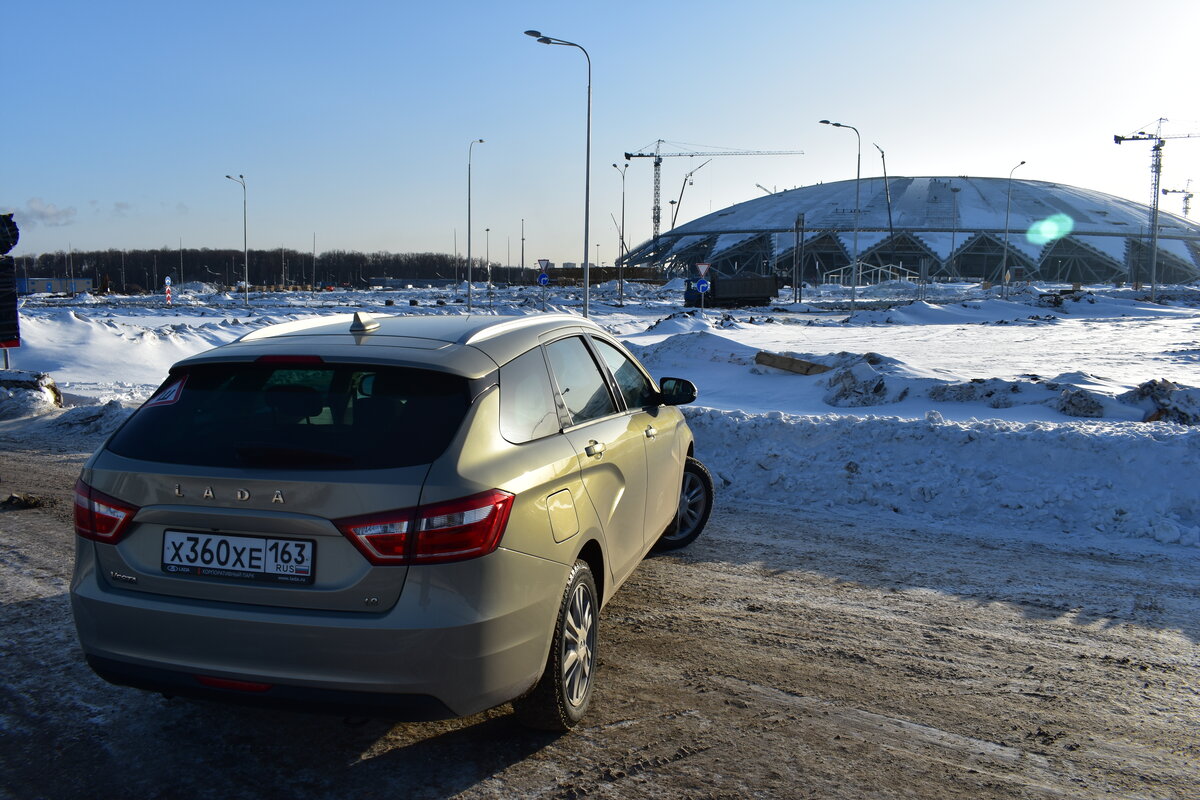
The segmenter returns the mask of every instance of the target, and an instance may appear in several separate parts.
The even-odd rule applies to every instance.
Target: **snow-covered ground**
[[[728,312],[682,310],[680,288],[626,284],[626,305],[617,307],[615,284],[592,287],[591,318],[623,339],[656,376],[686,376],[700,387],[700,399],[688,411],[700,456],[715,473],[721,504],[821,510],[850,518],[881,515],[917,527],[927,520],[993,536],[1188,559],[1200,558],[1200,501],[1195,486],[1200,467],[1200,343],[1200,291],[1184,287],[1164,288],[1156,305],[1129,289],[1095,288],[1059,295],[1066,287],[1029,287],[1006,298],[975,285],[938,285],[917,302],[911,284],[890,284],[858,290],[864,308],[853,315],[826,309],[849,298],[843,287],[816,287],[795,305],[787,288],[772,307]],[[72,409],[48,414],[33,390],[0,391],[0,426],[38,431],[48,439],[110,428],[157,386],[173,362],[268,324],[351,310],[411,314],[463,314],[464,287],[308,294],[236,296],[188,284],[168,309],[160,297],[23,297],[21,311],[22,347],[11,354],[14,369],[51,373]],[[581,294],[534,288],[489,290],[475,286],[475,308],[482,313],[580,312]],[[755,363],[759,351],[788,355],[832,368],[807,376]],[[878,311],[881,300],[897,302]]]

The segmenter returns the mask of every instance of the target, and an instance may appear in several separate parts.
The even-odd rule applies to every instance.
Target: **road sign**
[[[705,279],[700,279],[695,283],[695,287],[696,291],[702,294],[707,293],[709,290],[711,285],[709,281]]]
[[[699,275],[703,278],[707,273],[711,265],[710,263],[698,263],[695,265]]]
[[[543,270],[549,269],[550,263],[548,259],[539,259],[537,260],[539,267]]]
[[[547,286],[549,282],[549,277],[547,273],[544,272],[538,275],[537,281],[540,286]]]
[[[172,281],[170,277],[168,276],[167,275],[164,279],[164,285],[168,287],[172,285]]]

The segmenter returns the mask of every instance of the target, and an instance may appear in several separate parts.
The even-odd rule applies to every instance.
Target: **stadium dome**
[[[862,178],[857,240],[863,284],[892,279],[956,279],[1001,282],[1007,270],[1013,279],[1087,283],[1150,282],[1149,207],[1101,192],[1042,181],[1011,180],[1011,209],[1008,178],[936,177]],[[686,223],[632,249],[623,263],[630,266],[655,266],[688,273],[696,262],[707,262],[722,274],[754,273],[791,275],[798,227],[803,281],[849,283],[855,243],[855,180],[847,180],[792,189],[741,203]],[[1200,278],[1200,225],[1160,210],[1156,273],[1158,283],[1186,283]]]

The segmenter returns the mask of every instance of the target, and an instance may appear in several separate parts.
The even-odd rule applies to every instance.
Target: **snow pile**
[[[45,413],[63,405],[60,392],[52,377],[46,373],[17,370],[0,370],[0,419],[12,419]]]
[[[1119,396],[1117,400],[1145,409],[1147,422],[1161,420],[1188,425],[1200,425],[1200,390],[1194,388],[1180,387],[1167,380],[1156,380],[1144,383],[1132,390]]]
[[[983,404],[992,409],[1003,409],[1023,405],[1044,405],[1068,417],[1093,418],[1140,419],[1146,415],[1128,406],[1128,400],[1107,395],[1088,386],[1078,386],[1069,381],[1077,376],[1090,383],[1104,383],[1085,374],[1064,375],[1048,382],[1033,374],[1021,380],[975,379],[965,382],[948,382],[943,379],[919,376],[904,363],[872,353],[862,354],[840,353],[831,358],[810,356],[804,359],[837,367],[819,380],[828,388],[823,397],[824,402],[832,407],[848,408],[900,403],[909,398],[927,397],[936,402]],[[1189,424],[1198,418],[1183,411],[1195,390],[1178,390],[1172,385],[1171,397],[1146,401],[1171,407],[1151,418]]]
[[[712,323],[697,311],[680,311],[672,314],[651,324],[646,330],[659,334],[673,334],[698,331],[707,331],[713,328]]]
[[[872,325],[879,324],[931,324],[935,325],[997,323],[1047,319],[1045,310],[1031,308],[1028,303],[993,299],[978,301],[971,301],[954,304],[935,304],[925,301],[917,301],[885,310],[856,312],[848,321],[854,324]]]
[[[793,507],[801,514],[806,506],[863,514],[883,513],[974,526],[1040,531],[1058,536],[1151,538],[1165,544],[1200,545],[1200,499],[1190,482],[1180,482],[1179,475],[1193,475],[1200,460],[1200,430],[1166,423],[1017,423],[994,420],[959,423],[946,421],[934,410],[923,421],[883,417],[799,416],[780,413],[755,414],[690,407],[685,410],[697,441],[697,454],[713,472],[722,505],[768,503]]]
[[[54,434],[76,436],[85,436],[106,435],[117,429],[133,413],[134,409],[115,400],[99,405],[78,406],[46,420],[43,424],[47,431]]]

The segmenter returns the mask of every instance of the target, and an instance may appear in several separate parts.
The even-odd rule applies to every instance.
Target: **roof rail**
[[[594,324],[584,317],[567,314],[535,314],[531,315],[494,323],[467,333],[457,343],[467,345],[483,341],[508,332],[551,322],[569,322],[582,325],[587,324]]]
[[[266,326],[257,330],[249,332],[235,341],[250,341],[294,333],[314,328],[343,323],[350,323],[354,318],[355,314],[338,314],[336,315],[311,317],[284,323]]]

